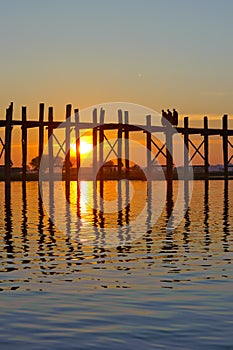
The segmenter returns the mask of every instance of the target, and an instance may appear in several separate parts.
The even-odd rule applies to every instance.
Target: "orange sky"
[[[65,1],[49,1],[45,2],[12,0],[1,3],[0,20],[1,79],[0,119],[5,119],[5,109],[12,100],[14,104],[14,119],[21,119],[21,106],[28,106],[28,119],[38,120],[38,104],[43,101],[46,105],[46,120],[48,106],[54,106],[54,119],[64,121],[65,105],[72,102],[73,107],[83,109],[89,106],[112,101],[123,101],[146,106],[159,112],[163,108],[176,108],[181,116],[190,115],[190,125],[202,125],[202,117],[208,114],[210,127],[220,127],[222,114],[229,114],[230,125],[233,129],[233,42],[231,36],[233,29],[232,13],[233,9],[233,1],[202,0],[190,1],[182,0],[170,1],[166,0],[146,1],[146,6],[143,1],[81,1],[69,0],[69,7]],[[210,163],[222,163],[222,151],[218,141],[211,137],[210,146]],[[16,127],[13,134],[14,144],[13,165],[21,165],[20,144],[20,131]],[[28,160],[37,155],[36,132],[30,130]],[[3,137],[3,130],[0,130],[0,137]]]

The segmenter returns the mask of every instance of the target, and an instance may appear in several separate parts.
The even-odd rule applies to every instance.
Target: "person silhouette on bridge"
[[[168,108],[167,110],[167,119],[171,124],[172,122],[172,113]]]
[[[172,123],[172,125],[177,126],[178,124],[178,112],[174,109],[176,108],[173,108]]]
[[[162,117],[161,121],[163,126],[167,125],[166,124],[167,118],[167,114],[162,108]]]

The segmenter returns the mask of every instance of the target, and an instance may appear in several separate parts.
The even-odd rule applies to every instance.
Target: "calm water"
[[[11,188],[6,191],[4,183],[0,183],[0,252],[1,256],[0,289],[0,349],[164,349],[233,349],[233,280],[232,261],[233,237],[232,233],[233,215],[233,182],[211,181],[207,184],[201,181],[195,181],[192,199],[188,210],[180,224],[174,231],[167,230],[166,226],[176,197],[177,183],[173,185],[173,198],[169,197],[157,222],[151,230],[149,226],[152,213],[149,205],[144,218],[137,225],[137,230],[141,230],[141,236],[133,241],[133,230],[123,231],[125,223],[130,223],[142,209],[147,200],[146,182],[133,182],[135,195],[128,206],[118,213],[103,214],[98,209],[94,210],[87,206],[81,197],[77,207],[76,184],[71,182],[70,203],[73,212],[77,212],[84,220],[82,224],[85,228],[85,222],[92,225],[91,231],[92,241],[85,240],[85,230],[81,237],[80,227],[68,213],[65,204],[57,198],[55,189],[53,207],[51,215],[56,219],[56,211],[60,211],[62,224],[62,214],[65,215],[65,231],[59,230],[46,213],[39,195],[37,182],[27,183],[25,187],[20,183],[12,183]],[[103,189],[105,197],[109,200],[117,199],[115,182],[106,182]],[[106,231],[115,227],[117,233],[115,246],[106,246]],[[86,188],[87,197],[92,195],[90,182],[84,182],[80,185]],[[187,193],[182,204],[183,210],[187,205]],[[120,200],[126,200],[123,189]]]

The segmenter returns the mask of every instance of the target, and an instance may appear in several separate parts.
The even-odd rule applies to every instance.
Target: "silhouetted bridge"
[[[66,129],[64,143],[60,143],[53,132],[56,128],[61,127],[61,122],[54,121],[53,112],[53,107],[48,107],[48,121],[45,120],[45,106],[41,103],[39,106],[39,116],[38,121],[27,120],[27,108],[22,106],[22,116],[21,120],[13,120],[13,102],[6,110],[6,116],[4,120],[0,120],[0,128],[5,128],[5,136],[4,140],[0,138],[2,148],[0,151],[0,159],[4,156],[4,178],[6,182],[11,181],[11,171],[12,163],[11,159],[12,147],[12,132],[14,126],[20,126],[22,131],[21,143],[22,151],[22,180],[26,181],[27,165],[28,135],[28,129],[34,128],[38,128],[38,155],[40,160],[42,156],[45,142],[45,129],[47,130],[49,165],[49,176],[53,180],[54,157],[54,142],[58,143],[60,153],[62,151],[65,156],[65,180],[70,181],[70,139],[71,129],[75,129],[76,141],[76,149],[79,149],[80,143],[80,130],[88,129],[92,131],[92,141],[93,145],[92,160],[93,172],[96,173],[98,165],[105,163],[103,143],[106,140],[117,158],[117,170],[120,179],[122,172],[122,168],[129,169],[130,161],[130,145],[129,141],[131,132],[140,131],[146,134],[147,160],[147,174],[149,174],[154,160],[161,154],[166,160],[166,176],[169,181],[173,178],[173,135],[177,132],[183,136],[184,152],[184,178],[188,180],[190,162],[198,155],[202,158],[205,171],[205,178],[208,179],[209,175],[209,137],[214,135],[220,137],[222,141],[222,145],[224,169],[224,176],[228,180],[229,170],[229,165],[233,157],[228,150],[233,147],[229,139],[233,134],[233,130],[228,130],[228,115],[222,116],[222,128],[208,128],[208,117],[204,116],[204,123],[203,128],[197,128],[189,127],[189,117],[184,117],[184,126],[175,128],[169,124],[165,126],[155,126],[151,124],[151,116],[147,114],[145,125],[133,125],[129,124],[129,116],[128,111],[118,111],[118,123],[105,123],[105,111],[101,108],[98,122],[97,109],[93,109],[92,122],[81,122],[79,119],[79,110],[74,108],[74,121],[71,120],[72,110],[72,105],[66,105],[66,119],[63,127]],[[153,134],[163,132],[165,136],[165,142],[162,146],[156,143],[153,139]],[[109,142],[105,132],[108,130],[115,130],[117,134],[116,142],[113,145]],[[190,137],[193,135],[199,135],[202,139],[198,147],[195,145]],[[81,165],[79,152],[76,152],[76,166],[78,171]],[[154,159],[150,156],[152,148],[157,150]],[[191,157],[189,150],[191,146],[194,151]],[[123,146],[122,140],[125,141]]]

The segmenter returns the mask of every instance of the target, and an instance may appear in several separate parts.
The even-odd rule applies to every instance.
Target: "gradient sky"
[[[55,107],[56,119],[63,120],[66,103],[71,103],[76,107],[83,108],[97,103],[113,101],[126,101],[144,105],[159,111],[163,108],[175,106],[182,115],[190,115],[195,123],[199,116],[208,115],[213,119],[226,113],[233,117],[233,1],[229,0],[113,0],[40,0],[0,0],[0,41],[1,85],[0,112],[4,118],[5,110],[11,100],[15,102],[15,119],[19,118],[20,107],[26,104],[29,108],[29,117],[37,119],[38,103],[44,102]]]

